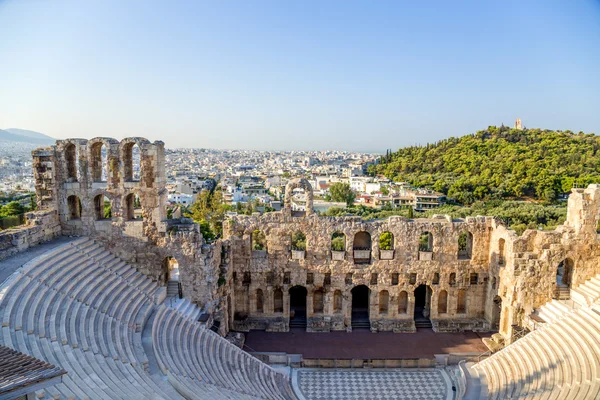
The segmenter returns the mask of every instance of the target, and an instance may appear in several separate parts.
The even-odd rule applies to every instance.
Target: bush
[[[393,235],[389,232],[383,232],[380,236],[379,240],[379,244],[380,250],[392,250],[393,248]]]
[[[334,233],[333,236],[331,243],[331,249],[334,251],[345,251],[345,235],[338,233]]]
[[[306,250],[306,236],[301,232],[294,232],[292,235],[291,245],[293,250],[299,250],[303,251]]]

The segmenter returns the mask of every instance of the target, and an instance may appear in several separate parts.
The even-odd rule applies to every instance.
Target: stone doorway
[[[557,270],[556,280],[557,286],[562,287],[570,288],[572,279],[573,271],[573,263],[571,259],[568,258],[559,263]]]
[[[370,289],[364,285],[355,286],[351,291],[352,297],[352,308],[351,323],[353,329],[370,328],[369,309],[369,305]]]
[[[414,308],[414,316],[415,326],[418,328],[431,328],[431,322],[429,318],[430,314],[430,308],[432,291],[430,287],[426,285],[419,285],[414,292],[415,303]]]
[[[289,290],[290,300],[290,320],[289,324],[290,328],[306,328],[306,315],[307,293],[307,289],[302,286],[294,286]]]

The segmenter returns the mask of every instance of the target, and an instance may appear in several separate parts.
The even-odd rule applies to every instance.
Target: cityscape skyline
[[[279,150],[332,150],[378,152],[472,133],[491,124],[512,126],[516,118],[522,118],[524,126],[592,133],[600,124],[597,108],[600,79],[597,74],[600,4],[594,0],[575,4],[556,1],[504,2],[496,4],[434,2],[426,6],[393,2],[368,5],[359,2],[300,5],[265,2],[260,9],[239,1],[221,5],[180,1],[176,6],[153,2],[85,2],[60,1],[36,4],[9,0],[0,3],[0,51],[10,61],[0,64],[0,126],[35,130],[56,138],[109,136],[119,139],[132,135],[165,140],[168,148],[193,148]]]

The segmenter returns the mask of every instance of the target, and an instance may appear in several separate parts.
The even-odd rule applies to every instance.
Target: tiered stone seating
[[[164,300],[166,292],[155,283],[88,239],[82,238],[71,242],[32,260],[10,277],[0,289],[0,317],[2,324],[0,343],[62,367],[68,372],[62,383],[37,394],[39,398],[148,399],[174,397],[164,392],[164,383],[153,380],[144,369],[147,361],[141,342],[142,327],[155,306]]]
[[[600,304],[595,304],[591,307],[568,308],[563,302],[553,300],[542,307],[539,315],[547,322],[538,329],[493,355],[487,359],[471,366],[468,373],[473,377],[479,378],[481,389],[479,396],[471,396],[468,398],[495,399],[521,398],[542,399],[600,399],[600,316]]]
[[[156,358],[163,373],[169,376],[169,380],[184,397],[195,397],[190,395],[205,392],[210,389],[212,398],[253,399],[259,398],[268,399],[295,399],[287,377],[243,351],[196,321],[201,311],[188,302],[182,302],[173,307],[161,306],[155,316],[152,332]]]
[[[588,280],[583,284],[573,289],[571,289],[570,293],[571,299],[583,306],[587,306],[594,303],[600,299],[600,274]]]

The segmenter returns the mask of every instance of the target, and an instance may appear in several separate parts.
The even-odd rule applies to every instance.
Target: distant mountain
[[[56,139],[44,134],[37,132],[33,131],[14,128],[8,128],[10,129],[0,130],[0,141],[7,141],[28,143],[41,144],[54,144]]]

